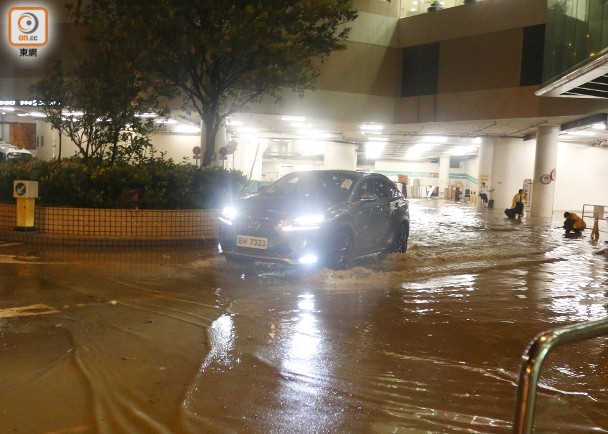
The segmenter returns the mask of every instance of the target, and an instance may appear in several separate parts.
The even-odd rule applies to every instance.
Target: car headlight
[[[320,214],[313,214],[309,215],[302,215],[292,219],[283,222],[281,226],[282,230],[285,231],[303,230],[318,229],[325,219],[324,215]]]
[[[228,207],[224,207],[219,217],[220,220],[225,223],[231,225],[233,220],[237,215],[237,209],[231,206],[226,206]]]

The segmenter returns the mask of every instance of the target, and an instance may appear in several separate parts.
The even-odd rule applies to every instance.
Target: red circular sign
[[[200,146],[197,146],[193,147],[192,151],[194,155],[200,155],[201,151],[201,150]]]

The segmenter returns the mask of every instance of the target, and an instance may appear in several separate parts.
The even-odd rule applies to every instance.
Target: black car
[[[408,202],[394,183],[384,175],[342,170],[316,170],[290,173],[269,186],[264,192],[237,200],[225,208],[219,218],[219,249],[228,260],[236,262],[258,261],[279,262],[290,264],[316,264],[336,269],[346,268],[354,258],[386,252],[406,252],[409,233],[409,209]]]

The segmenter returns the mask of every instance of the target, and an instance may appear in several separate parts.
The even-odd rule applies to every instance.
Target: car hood
[[[331,205],[330,201],[303,197],[292,197],[285,195],[268,194],[264,193],[241,199],[236,205],[240,213],[256,218],[283,219],[292,216],[306,214],[315,214],[324,212],[330,209]]]

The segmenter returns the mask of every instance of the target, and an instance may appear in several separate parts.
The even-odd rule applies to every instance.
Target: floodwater
[[[408,253],[360,263],[346,271],[295,272],[275,265],[241,269],[228,264],[210,248],[85,249],[0,243],[0,433],[511,433],[521,356],[536,335],[552,328],[607,317],[608,263],[606,232],[595,242],[588,236],[565,238],[559,214],[551,221],[507,220],[500,209],[475,210],[473,206],[433,200],[411,200],[412,227]],[[554,349],[543,364],[536,403],[535,433],[608,433],[608,346],[605,337]]]

